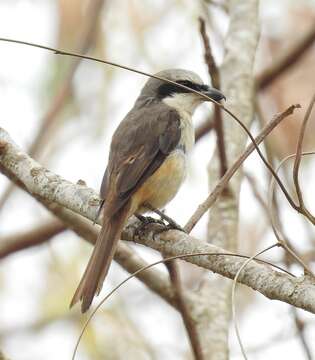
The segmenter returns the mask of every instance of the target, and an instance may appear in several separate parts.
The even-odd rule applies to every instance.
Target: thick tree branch
[[[58,218],[61,220],[64,229],[69,228],[83,239],[94,245],[98,235],[98,229],[94,226],[85,218],[53,202],[48,201],[37,194],[32,194],[38,201]],[[147,287],[160,296],[168,303],[176,308],[177,304],[173,290],[170,285],[169,280],[165,275],[154,269],[149,269],[136,275],[137,278],[144,283]],[[149,265],[128,246],[119,242],[115,255],[114,260],[130,273],[133,273]],[[11,236],[15,243],[11,247],[8,243],[0,254],[4,256],[9,254],[12,248],[20,250],[27,247],[38,245],[33,243],[23,241],[22,236]],[[4,173],[18,186],[31,195],[23,183],[16,178],[10,171],[3,171],[0,163],[0,170]],[[188,295],[187,291],[184,295],[186,301],[193,303],[195,299],[193,294]],[[49,237],[41,237],[41,243],[49,240]],[[39,233],[38,229],[36,232]],[[1,150],[1,141],[0,148]]]
[[[17,185],[34,197],[45,206],[48,210],[56,215],[63,223],[63,225],[74,231],[78,235],[90,243],[94,244],[98,234],[98,230],[85,218],[50,200],[45,199],[40,193],[31,193],[27,188],[24,183],[17,178],[11,171],[2,167],[0,162],[0,171],[10,179]],[[170,285],[169,281],[165,275],[154,269],[149,269],[144,272],[139,273],[136,277],[144,283],[150,289],[162,297],[167,302],[176,308],[177,303],[175,299],[173,290]],[[132,273],[148,265],[148,264],[129,247],[124,244],[120,243],[115,254],[115,260],[127,271]],[[186,291],[184,295],[186,301],[191,303],[195,302],[193,294],[190,297]],[[16,249],[18,246],[21,250],[23,246],[30,246],[30,243],[25,244],[21,238],[22,244],[13,245]],[[0,158],[2,152],[6,147],[0,139]],[[7,248],[11,248],[9,244],[3,249],[4,254],[8,253]],[[93,204],[91,213],[94,214],[95,209]],[[73,186],[83,186],[81,183]],[[78,195],[82,189],[77,189]],[[91,219],[95,218],[95,215],[91,215]],[[52,177],[55,180],[60,177]],[[48,240],[43,238],[40,240]],[[0,127],[0,134],[2,129]],[[69,185],[71,183],[65,182]]]
[[[93,226],[90,221],[77,214],[54,203],[47,203],[44,199],[38,198],[38,201],[42,203],[46,208],[52,212],[70,229],[83,239],[94,245],[98,236],[99,228],[98,226]],[[137,278],[141,281],[151,290],[163,298],[168,303],[177,309],[177,304],[174,293],[169,280],[168,277],[156,269],[152,268],[138,274]],[[133,273],[142,268],[148,265],[140,256],[127,245],[121,242],[120,242],[117,248],[114,259],[119,264],[129,273]],[[194,297],[188,295],[188,291],[183,295],[188,301],[192,301]]]
[[[55,202],[89,219],[94,221],[98,208],[99,198],[93,190],[82,185],[73,184],[52,173],[44,168],[17,147],[4,130],[0,127],[0,171],[12,178],[20,179],[16,182],[25,187],[31,193],[43,197],[49,202]],[[315,282],[306,277],[292,278],[287,275],[282,274],[256,262],[251,262],[248,266],[247,271],[241,274],[239,281],[271,299],[277,299],[311,312],[315,314]],[[128,226],[122,235],[122,239],[136,241],[170,255],[176,255],[208,251],[212,253],[227,252],[221,248],[208,244],[177,231],[171,231],[153,236],[156,225],[150,227],[140,234],[139,222]],[[209,256],[187,257],[187,261],[215,272],[229,278],[233,278],[243,261],[234,257],[224,256],[213,257]]]
[[[272,268],[254,261],[248,264],[246,271],[240,274],[239,282],[252,288],[258,291],[269,299],[282,301],[313,313],[315,313],[315,280],[306,276],[302,276],[294,278],[290,276],[271,269]],[[215,254],[222,253],[226,253],[226,250],[190,236],[182,232],[176,230],[172,230],[160,235],[156,235],[155,231],[160,228],[160,225],[150,225],[139,233],[139,222],[136,221],[129,224],[122,233],[122,239],[137,242],[150,247],[159,251],[163,251],[170,256],[205,252]],[[196,265],[212,271],[232,280],[245,260],[224,255],[212,256],[198,256],[187,258],[186,260]]]
[[[97,217],[100,201],[99,197],[94,190],[84,185],[79,184],[75,185],[70,182],[51,172],[30,157],[16,145],[5,130],[0,127],[0,169],[6,176],[10,177],[9,171],[15,176],[15,181],[19,181],[19,186],[23,185],[29,192],[40,196],[48,201],[55,202],[72,210],[88,218],[93,221]],[[255,149],[254,145],[250,144],[229,169],[222,179],[218,183],[214,189],[204,202],[200,204],[184,228],[189,233],[199,220],[216,201],[222,193],[228,182],[246,159]],[[275,116],[263,129],[255,139],[256,144],[260,144],[277,125],[294,111],[300,105],[292,105],[283,112]]]

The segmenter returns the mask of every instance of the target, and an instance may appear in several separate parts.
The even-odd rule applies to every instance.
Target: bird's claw
[[[139,215],[137,214],[136,216],[144,226],[151,224],[157,224],[164,225],[166,224],[162,221],[164,220],[153,218],[154,217]]]
[[[176,230],[186,233],[185,229],[178,225],[179,224],[174,223],[170,223],[166,225],[165,224],[163,228],[159,229],[158,228],[155,232],[155,234],[160,234],[167,231],[172,230]]]

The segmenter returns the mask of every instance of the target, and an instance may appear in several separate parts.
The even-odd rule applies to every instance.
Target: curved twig
[[[314,273],[309,267],[296,253],[296,252],[291,249],[285,240],[285,238],[279,228],[276,222],[276,218],[273,210],[273,204],[275,185],[274,178],[271,178],[268,193],[268,205],[270,216],[271,223],[273,232],[277,239],[279,244],[299,263],[300,263],[305,270],[314,277],[315,277]],[[277,174],[283,165],[288,160],[296,157],[296,154],[291,154],[286,157],[281,161],[276,169]],[[314,155],[315,152],[303,152],[300,156],[310,155]]]
[[[236,317],[235,296],[237,281],[239,276],[243,269],[247,266],[249,262],[253,260],[258,256],[264,253],[277,246],[281,246],[278,242],[274,244],[257,253],[251,257],[247,259],[244,263],[239,269],[236,274],[233,281],[231,297],[232,309],[232,314],[234,326],[237,337],[241,350],[243,356],[245,360],[247,360],[248,359],[242,342]]]
[[[185,226],[185,231],[190,232],[201,218],[212,205],[214,204],[225,188],[228,182],[246,159],[255,148],[254,142],[248,146],[240,156],[228,170],[220,180],[204,202],[200,204]],[[277,125],[285,118],[293,113],[295,109],[301,107],[298,105],[292,105],[281,113],[274,117],[274,119],[267,124],[255,139],[255,144],[260,144]]]
[[[145,76],[150,77],[173,84],[177,86],[185,89],[197,94],[202,97],[218,106],[232,117],[243,129],[249,137],[255,148],[259,156],[265,165],[276,180],[278,184],[291,206],[295,209],[297,209],[297,206],[294,201],[290,196],[284,185],[272,167],[266,159],[260,150],[254,138],[248,128],[243,124],[241,120],[228,109],[218,102],[212,99],[203,93],[196,90],[190,88],[182,84],[179,84],[171,80],[155,75],[113,62],[105,60],[95,57],[84,55],[78,53],[66,51],[43,45],[24,41],[0,37],[0,41],[20,44],[35,47],[53,52],[58,55],[72,56],[85,59],[117,67],[126,70],[134,72]],[[296,104],[296,108],[301,106],[297,105]]]
[[[295,188],[299,202],[299,207],[300,205],[301,210],[307,212],[307,217],[310,217],[313,221],[311,222],[315,223],[315,218],[311,214],[305,207],[302,193],[299,182],[299,170],[301,161],[302,149],[305,132],[307,125],[309,119],[315,102],[315,92],[310,102],[304,117],[303,122],[301,126],[300,132],[297,144],[296,154],[294,163],[293,172],[293,179],[295,186]]]
[[[253,260],[247,256],[243,255],[235,254],[227,252],[218,253],[206,252],[201,252],[199,253],[195,253],[182,255],[178,255],[164,258],[139,269],[130,275],[122,281],[109,292],[100,302],[92,312],[86,321],[82,329],[75,346],[72,357],[72,360],[75,360],[76,352],[77,354],[78,347],[86,329],[92,319],[98,310],[118,289],[132,278],[139,274],[139,273],[144,271],[154,266],[159,264],[164,263],[178,259],[183,259],[188,257],[199,256],[226,256],[241,257],[246,258],[249,260]],[[293,276],[294,275],[278,266],[264,260],[256,259],[257,260],[272,266]],[[259,256],[261,254],[256,254],[255,257]],[[278,247],[278,244],[273,245]],[[242,266],[240,269],[244,268]]]

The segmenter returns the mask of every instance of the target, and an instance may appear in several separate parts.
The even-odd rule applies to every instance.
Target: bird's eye
[[[173,94],[184,93],[188,93],[192,92],[188,89],[182,88],[184,87],[177,86],[174,84],[168,83],[164,83],[158,87],[158,94],[159,98],[164,98],[168,96],[172,96]],[[202,91],[204,85],[200,85],[192,82],[193,81],[187,80],[179,80],[175,82],[180,85],[183,85],[193,90],[200,91]]]
[[[186,80],[178,80],[177,83],[188,87],[194,90],[198,91],[202,91],[207,89],[207,86],[202,84],[193,83],[192,81]]]
[[[178,81],[177,82],[177,83],[191,88],[193,89],[195,84],[194,85],[191,81],[187,80],[180,80]]]

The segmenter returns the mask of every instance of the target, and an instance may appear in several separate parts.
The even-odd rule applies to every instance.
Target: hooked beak
[[[214,88],[207,86],[207,89],[206,89],[202,91],[205,95],[218,102],[223,99],[226,100],[226,97],[218,90]]]

